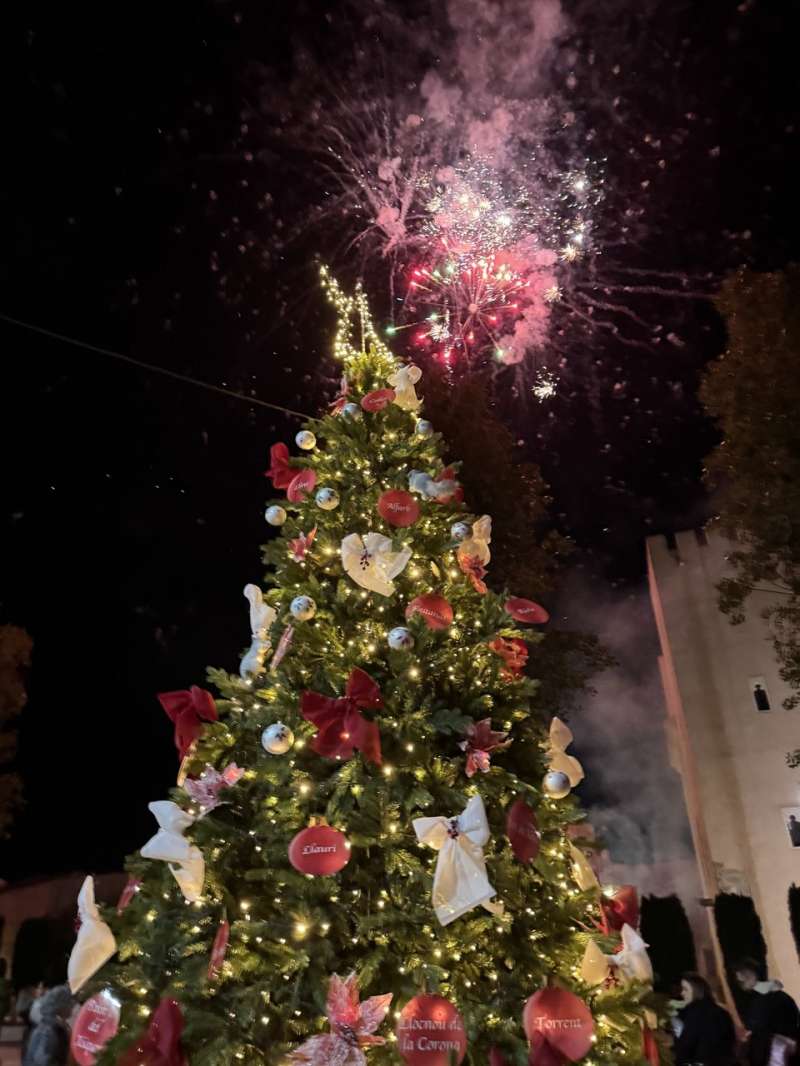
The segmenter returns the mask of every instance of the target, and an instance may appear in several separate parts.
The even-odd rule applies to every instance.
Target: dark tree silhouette
[[[693,934],[684,907],[677,895],[664,896],[645,896],[642,901],[641,914],[641,930],[643,938],[649,946],[649,953],[654,967],[654,989],[667,995],[673,992],[683,973],[696,969],[696,955]]]

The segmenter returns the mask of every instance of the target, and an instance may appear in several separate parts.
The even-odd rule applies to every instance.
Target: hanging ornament
[[[289,1055],[287,1061],[290,1066],[366,1066],[367,1062],[364,1049],[385,1044],[384,1038],[373,1035],[383,1021],[391,1003],[392,994],[370,997],[362,1003],[359,999],[358,981],[355,973],[351,973],[345,980],[334,974],[331,978],[328,990],[326,1011],[331,1033],[313,1036]]]
[[[375,413],[382,410],[395,399],[395,391],[390,388],[386,388],[373,391],[365,395],[361,401],[361,406],[363,410],[371,413]]]
[[[343,375],[340,382],[340,390],[338,394],[329,406],[329,411],[336,416],[341,415],[349,394],[349,384],[345,375]]]
[[[380,709],[383,705],[380,690],[371,677],[359,668],[354,668],[347,682],[344,697],[336,698],[328,697],[316,692],[307,691],[302,694],[301,711],[304,718],[317,726],[318,731],[311,743],[312,750],[325,757],[346,760],[352,757],[355,750],[360,751],[366,760],[380,765],[382,761],[380,735],[377,724],[364,718],[360,711]]]
[[[525,864],[535,861],[539,853],[541,838],[535,813],[521,797],[515,801],[509,809],[506,821],[506,833],[509,839],[515,858]]]
[[[97,1058],[105,1046],[118,1032],[120,1017],[120,1004],[107,989],[92,997],[83,1004],[72,1027],[70,1038],[70,1051],[77,1066],[94,1066]]]
[[[519,638],[513,638],[507,639],[499,636],[487,644],[489,648],[502,658],[505,664],[505,668],[501,670],[501,675],[505,681],[513,681],[523,674],[528,658],[528,649],[524,641]]]
[[[421,405],[421,400],[416,396],[415,386],[422,377],[422,369],[412,364],[400,368],[386,379],[390,386],[394,389],[396,394],[393,402],[402,409],[411,412],[418,410]]]
[[[404,569],[411,557],[411,550],[406,548],[394,552],[392,539],[378,533],[370,532],[363,536],[353,533],[345,537],[342,541],[340,550],[343,568],[355,583],[361,587],[383,596],[391,596],[395,590],[393,581]]]
[[[144,1063],[148,1066],[189,1066],[181,1046],[181,1038],[184,1027],[184,1020],[180,1006],[173,998],[163,998],[150,1018],[148,1027],[117,1061],[116,1066],[140,1066]]]
[[[485,567],[477,556],[469,556],[459,553],[458,558],[459,566],[462,572],[467,575],[475,591],[480,595],[484,595],[488,592],[488,588],[483,579],[486,575],[487,571]]]
[[[244,773],[235,763],[231,763],[221,772],[210,765],[206,765],[205,769],[198,779],[186,779],[183,786],[192,801],[200,808],[201,816],[207,814],[223,803],[220,797],[221,791],[234,786],[240,780]]]
[[[601,922],[601,929],[607,934],[613,931],[620,931],[625,924],[638,929],[640,913],[637,889],[632,885],[623,885],[606,894],[610,891],[606,888],[600,898]]]
[[[291,865],[301,873],[316,876],[331,876],[337,873],[347,865],[351,858],[350,844],[342,832],[326,824],[317,824],[302,830],[291,840],[288,855]]]
[[[290,557],[296,562],[303,562],[314,541],[317,531],[316,525],[306,534],[301,532],[297,538],[290,539],[288,543]]]
[[[565,723],[557,717],[552,718],[549,733],[549,744],[547,750],[548,765],[550,771],[563,773],[567,776],[571,787],[577,786],[584,779],[584,771],[578,759],[566,753],[566,749],[573,741],[573,735]]]
[[[282,634],[270,663],[270,671],[276,671],[283,659],[289,650],[293,641],[294,631],[294,626],[287,625]]]
[[[472,525],[469,536],[459,544],[457,551],[458,558],[477,558],[481,564],[485,566],[489,563],[491,556],[489,545],[491,541],[492,521],[490,515],[484,515]]]
[[[300,450],[309,451],[314,449],[317,442],[315,434],[313,432],[306,430],[300,430],[295,437],[295,441]]]
[[[391,649],[397,651],[409,651],[415,646],[415,639],[410,630],[404,627],[395,627],[388,633],[388,644]]]
[[[434,498],[435,502],[444,505],[451,503],[463,503],[464,494],[462,486],[457,482],[457,472],[455,466],[448,466],[442,470],[435,481],[435,491]]]
[[[246,584],[243,594],[250,604],[249,612],[251,632],[251,646],[240,662],[240,674],[241,678],[255,677],[264,672],[264,660],[271,648],[269,632],[277,616],[276,610],[264,601],[262,591],[255,584]]]
[[[412,470],[408,476],[409,490],[427,498],[440,503],[449,502],[454,496],[455,492],[458,487],[456,482],[450,478],[434,479],[428,474],[422,471]]]
[[[459,1064],[463,1061],[467,1048],[467,1039],[462,1017],[454,1005],[439,995],[419,995],[410,1000],[400,1013],[396,1028],[397,1050],[409,1066],[450,1066],[454,1063]]]
[[[284,508],[278,505],[270,505],[265,512],[265,519],[270,525],[278,527],[283,525],[287,518],[287,513]]]
[[[635,981],[645,984],[653,984],[653,967],[647,951],[647,945],[642,938],[627,922],[621,929],[622,946],[616,954],[605,955],[594,940],[590,940],[587,944],[580,970],[581,979],[590,986],[602,986],[607,989]]]
[[[491,719],[487,718],[472,724],[466,729],[466,739],[459,743],[459,748],[467,754],[465,770],[467,776],[471,777],[478,771],[485,773],[489,771],[491,752],[507,748],[512,743],[506,732],[496,732],[491,729]]]
[[[451,605],[442,595],[431,593],[414,598],[406,607],[405,616],[407,620],[418,614],[422,617],[427,627],[433,630],[440,630],[449,627],[453,621],[453,610]]]
[[[284,755],[292,748],[295,738],[292,730],[283,723],[278,722],[271,724],[264,729],[261,736],[261,744],[266,752],[273,755]]]
[[[342,408],[342,415],[352,421],[360,421],[363,417],[362,410],[358,403],[346,402]]]
[[[589,891],[593,889],[599,888],[599,883],[595,874],[584,852],[570,842],[569,848],[572,861],[572,876],[581,891]]]
[[[544,608],[532,601],[524,598],[515,597],[508,599],[505,603],[504,608],[511,617],[520,622],[532,624],[541,624],[549,621],[549,614]]]
[[[213,698],[209,692],[194,685],[189,690],[181,690],[158,694],[158,699],[166,713],[175,726],[174,737],[180,759],[184,759],[189,753],[192,747],[202,734],[203,722],[214,722],[219,719]]]
[[[71,992],[75,993],[117,952],[117,945],[111,929],[102,919],[95,902],[94,883],[92,876],[86,876],[78,896],[78,915],[80,922],[76,940],[68,962],[68,981]]]
[[[290,459],[288,447],[283,443],[275,443],[270,450],[270,468],[266,471],[264,476],[269,477],[272,481],[274,488],[279,489],[287,488],[296,474],[296,470],[290,465]]]
[[[461,521],[451,524],[450,530],[451,538],[455,541],[459,542],[463,541],[471,535],[471,527],[469,523]]]
[[[434,430],[432,423],[423,419],[421,419],[416,422],[415,429],[415,435],[423,439],[427,439],[433,436]]]
[[[338,493],[333,487],[322,487],[316,492],[315,501],[318,507],[325,511],[330,511],[336,509],[340,503],[340,498]]]
[[[413,827],[419,841],[438,852],[432,895],[434,911],[440,924],[445,926],[477,906],[482,906],[493,914],[502,914],[503,904],[490,901],[497,892],[488,881],[483,848],[491,836],[482,797],[476,794],[469,801],[463,812],[455,817],[426,817],[413,819]]]
[[[313,491],[316,484],[316,472],[310,469],[304,469],[295,475],[287,489],[287,499],[291,502],[300,504],[304,503],[308,494]]]
[[[159,830],[139,851],[143,858],[166,861],[186,900],[193,903],[201,898],[205,875],[205,864],[203,855],[199,848],[184,838],[183,833],[194,823],[194,818],[170,800],[152,802],[147,806],[158,822]]]
[[[308,621],[314,617],[317,609],[315,601],[310,597],[306,595],[300,595],[292,599],[290,606],[290,611],[294,618],[301,622]]]
[[[543,989],[531,996],[525,1004],[523,1016],[524,1029],[534,1054],[540,1049],[554,1051],[573,1063],[583,1058],[591,1048],[594,1029],[592,1014],[585,1002],[566,989],[553,986]]]
[[[212,947],[207,973],[207,980],[211,981],[216,979],[220,974],[227,951],[230,935],[230,925],[226,918],[219,925]]]
[[[416,499],[409,493],[402,490],[388,490],[379,497],[377,504],[377,510],[381,517],[390,524],[397,527],[407,527],[413,525],[419,517],[419,505]]]
[[[141,883],[140,879],[130,876],[122,890],[116,905],[117,915],[121,915],[131,902],[138,891]]]
[[[560,771],[549,771],[544,775],[542,786],[544,793],[552,799],[563,799],[570,793],[571,789],[570,781],[567,775]]]

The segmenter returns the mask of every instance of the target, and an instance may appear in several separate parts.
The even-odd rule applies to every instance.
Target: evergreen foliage
[[[14,766],[17,748],[17,720],[27,700],[24,682],[24,671],[30,664],[32,640],[24,629],[13,625],[2,625],[0,629],[0,837],[6,835],[14,815],[22,805],[22,784]]]

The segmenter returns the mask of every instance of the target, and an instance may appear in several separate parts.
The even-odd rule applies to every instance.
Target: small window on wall
[[[749,678],[749,685],[755,710],[762,713],[772,711],[771,702],[764,677],[759,676]]]

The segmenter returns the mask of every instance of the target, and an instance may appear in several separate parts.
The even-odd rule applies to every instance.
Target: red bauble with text
[[[549,614],[543,607],[531,600],[518,597],[513,597],[506,601],[504,607],[507,613],[517,621],[530,624],[543,624],[549,620]]]
[[[442,997],[434,995],[420,995],[410,1000],[402,1010],[396,1027],[397,1049],[408,1066],[448,1066],[452,1063],[460,1064],[466,1054],[467,1043],[463,1020],[454,1005]]]
[[[532,995],[525,1004],[523,1022],[526,1035],[534,1050],[544,1044],[570,1061],[576,1062],[583,1058],[591,1048],[594,1028],[592,1013],[586,1003],[567,989],[556,987],[548,987]]]
[[[506,832],[516,859],[523,863],[533,862],[539,854],[541,838],[535,813],[523,799],[517,799],[508,811],[506,822]]]
[[[407,527],[413,525],[419,517],[419,505],[414,496],[403,490],[390,490],[383,493],[379,498],[377,504],[377,509],[381,517],[390,524],[397,527]]]
[[[431,593],[417,597],[406,606],[405,616],[407,620],[411,618],[416,614],[420,614],[428,628],[436,630],[446,629],[453,623],[453,610],[451,605],[443,596]]]
[[[344,834],[331,826],[319,825],[302,830],[292,840],[289,847],[289,859],[293,867],[301,873],[317,876],[333,876],[346,866],[350,859],[350,846]]]
[[[79,1012],[72,1030],[70,1041],[71,1054],[78,1066],[94,1066],[97,1057],[108,1042],[116,1035],[119,1026],[120,1012],[119,1004],[109,994],[104,992],[92,997],[84,1003]]]

